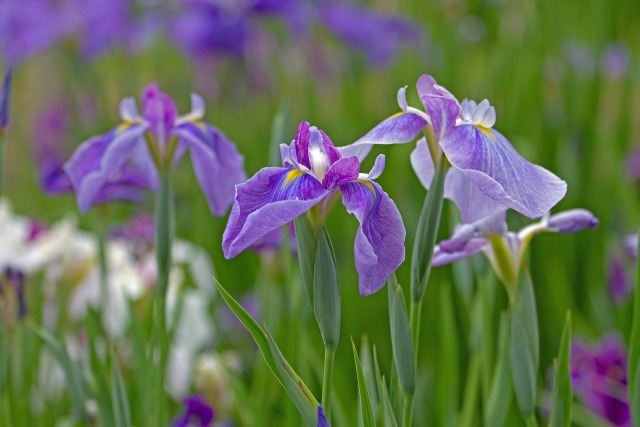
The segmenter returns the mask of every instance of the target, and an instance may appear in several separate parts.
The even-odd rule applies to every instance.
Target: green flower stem
[[[405,395],[403,410],[403,420],[402,427],[411,427],[413,411],[414,395]]]
[[[479,389],[482,357],[480,353],[476,352],[470,358],[464,396],[463,401],[461,419],[459,425],[462,427],[469,427],[473,425],[476,420],[474,418],[477,405],[477,398]]]
[[[538,427],[538,423],[534,413],[525,418],[525,423],[526,427]]]
[[[166,320],[166,297],[169,281],[169,276],[172,264],[171,249],[173,237],[173,224],[172,220],[173,210],[169,177],[169,169],[160,170],[161,179],[159,192],[156,201],[156,256],[158,280],[157,285],[156,323],[157,331],[157,350],[159,350],[159,365],[157,371],[156,391],[157,395],[156,415],[157,425],[162,426],[167,425],[166,418],[165,377],[169,345]]]
[[[324,409],[327,419],[330,420],[330,403],[332,391],[332,384],[334,363],[336,348],[325,348],[324,367],[323,379],[322,394],[322,405]]]
[[[410,323],[414,348],[415,361],[416,371],[417,373],[418,350],[418,346],[420,334],[421,312],[422,300],[417,300],[411,299],[410,312]]]

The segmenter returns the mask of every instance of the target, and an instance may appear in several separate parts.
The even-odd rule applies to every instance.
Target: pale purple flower
[[[628,253],[635,262],[638,258],[638,243],[639,236],[637,232],[632,234],[626,235],[623,239],[624,246]]]
[[[222,248],[227,259],[234,257],[270,231],[292,221],[300,215],[310,210],[313,223],[320,226],[340,196],[348,212],[354,214],[360,223],[355,242],[355,261],[359,276],[359,288],[361,295],[365,296],[377,291],[385,284],[389,276],[404,260],[405,251],[404,247],[405,231],[400,214],[394,203],[374,180],[384,171],[384,156],[380,155],[369,174],[360,173],[360,163],[356,157],[343,157],[326,134],[304,121],[299,126],[294,140],[289,146],[281,144],[283,168],[270,167],[261,169],[254,177],[236,187],[236,194],[229,220],[223,236]]]
[[[454,201],[461,211],[462,220],[467,223],[502,212],[511,208],[531,218],[541,217],[563,198],[566,192],[566,183],[547,170],[529,162],[519,155],[507,139],[493,128],[496,121],[496,110],[484,99],[479,105],[473,101],[465,100],[461,103],[445,88],[437,84],[431,76],[424,75],[418,80],[417,90],[426,111],[408,106],[405,93],[406,86],[398,91],[398,102],[402,112],[385,120],[352,145],[339,148],[343,155],[357,155],[360,160],[367,155],[373,144],[390,144],[411,142],[428,125],[432,126],[438,146],[443,152],[451,166],[445,181],[445,197]],[[426,138],[421,138],[411,156],[412,165],[422,184],[428,189],[434,174],[434,162]]]
[[[545,215],[540,222],[532,224],[522,229],[518,233],[507,231],[504,212],[481,219],[473,223],[458,225],[450,239],[441,242],[435,247],[433,256],[432,265],[437,266],[447,264],[483,251],[491,263],[498,276],[505,284],[510,285],[517,277],[523,256],[532,237],[541,232],[549,232],[572,233],[587,228],[594,228],[598,225],[598,221],[591,212],[583,209],[573,209],[549,216]],[[509,259],[502,261],[496,254],[497,244],[506,249]]]
[[[193,395],[184,399],[184,413],[175,419],[172,424],[173,427],[208,427],[212,426],[215,415],[214,409],[201,397],[197,395]]]
[[[628,398],[627,383],[627,352],[625,346],[617,335],[609,334],[604,336],[600,342],[594,345],[588,345],[581,340],[577,339],[572,340],[570,357],[570,365],[572,382],[574,393],[587,408],[617,426],[624,427],[632,425]]]
[[[195,175],[206,197],[212,212],[216,215],[223,215],[233,200],[234,185],[246,179],[243,167],[244,160],[235,147],[220,130],[202,120],[205,108],[203,98],[193,93],[191,97],[193,111],[183,116],[179,116],[173,101],[169,96],[159,91],[158,86],[154,82],[145,89],[142,96],[142,114],[139,115],[134,98],[124,98],[120,105],[120,112],[123,123],[104,135],[93,137],[79,146],[64,168],[73,185],[81,212],[85,212],[92,205],[100,201],[101,192],[114,183],[133,180],[137,186],[156,190],[158,186],[158,167],[166,167],[178,161],[186,151],[190,151]]]
[[[630,55],[628,47],[623,42],[613,42],[608,45],[601,59],[601,69],[605,75],[614,80],[619,80],[623,78],[627,75],[630,63]]]

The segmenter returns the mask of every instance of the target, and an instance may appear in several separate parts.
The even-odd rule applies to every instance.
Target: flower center
[[[322,182],[330,166],[328,157],[326,153],[319,147],[313,147],[309,149],[309,159],[313,175],[321,182]]]

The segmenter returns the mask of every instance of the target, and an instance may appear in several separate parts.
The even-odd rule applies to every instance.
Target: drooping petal
[[[379,124],[357,141],[350,145],[338,148],[338,150],[343,157],[357,156],[361,162],[368,154],[374,144],[396,144],[409,142],[416,138],[428,122],[418,115],[405,113],[399,113],[390,117]]]
[[[451,253],[461,251],[469,242],[475,238],[493,235],[507,235],[506,212],[503,211],[495,215],[483,218],[470,224],[460,224],[456,227],[452,237],[444,241],[440,242],[439,246],[443,251]]]
[[[272,168],[262,168],[258,173],[244,183],[236,186],[236,193],[228,223],[223,235],[222,245],[225,257],[229,259],[237,255],[266,233],[291,221],[312,207],[325,197],[328,193],[312,175],[294,169]]]
[[[80,211],[84,213],[96,200],[101,190],[120,169],[131,159],[135,160],[136,164],[148,164],[150,169],[154,163],[142,136],[147,129],[146,125],[132,125],[121,130],[117,128],[105,135],[94,137],[80,145],[71,158],[65,165],[64,169],[72,182],[77,198]],[[154,177],[148,177],[149,182],[154,182]]]
[[[583,209],[574,209],[566,211],[550,216],[547,227],[548,231],[554,231],[562,233],[572,233],[580,231],[586,228],[596,228],[599,222],[599,221],[590,211]]]
[[[356,157],[343,158],[334,163],[326,174],[322,182],[322,186],[328,191],[330,192],[337,188],[340,185],[358,179],[359,175],[360,163]]]
[[[458,251],[452,252],[448,252],[443,250],[440,245],[435,245],[432,261],[432,266],[439,266],[448,264],[461,259],[469,257],[479,252],[490,244],[488,242],[485,238],[474,238],[466,243],[466,245]]]
[[[531,218],[536,218],[547,212],[564,197],[566,190],[566,183],[547,170],[539,166],[532,164],[519,155],[507,139],[498,132],[492,129],[481,130],[474,125],[463,125],[452,128],[440,144],[451,164],[457,169],[487,196]]]
[[[395,204],[376,182],[357,180],[341,185],[342,196],[343,202],[348,212],[354,214],[360,223],[355,242],[355,262],[359,277],[359,289],[362,296],[370,295],[383,287],[390,275],[403,261],[405,257],[404,241],[406,232],[399,212]]]
[[[325,414],[321,404],[318,404],[317,411],[317,427],[330,427],[328,420]]]
[[[445,180],[444,197],[453,201],[459,208],[461,215],[462,221],[466,223],[472,223],[480,219],[494,215],[500,212],[506,211],[506,206],[490,198],[483,193],[468,179],[459,171],[455,168],[451,168],[447,173]],[[421,138],[418,142],[415,148],[411,154],[411,163],[415,172],[423,186],[427,189],[429,189],[434,173],[434,167],[432,158],[425,138]]]
[[[179,137],[181,142],[189,148],[195,174],[201,188],[207,199],[211,212],[219,217],[225,213],[233,201],[235,193],[235,185],[247,180],[244,170],[244,158],[238,152],[234,144],[218,129],[204,122],[186,123],[174,130],[173,134]]]

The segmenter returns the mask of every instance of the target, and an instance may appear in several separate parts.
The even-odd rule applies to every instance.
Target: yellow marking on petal
[[[396,113],[389,117],[390,118],[396,117],[403,114],[407,114],[403,111]]]
[[[125,131],[125,130],[136,123],[133,122],[124,122],[118,126],[116,133],[119,134]]]
[[[202,121],[198,120],[192,120],[189,122],[193,124],[196,126],[204,133],[206,132],[206,127]]]
[[[367,186],[374,194],[374,197],[376,193],[374,188],[372,184],[369,181],[358,179],[354,181],[357,182],[359,182]]]
[[[285,186],[289,185],[293,180],[302,175],[306,173],[305,172],[295,169],[294,169],[289,172],[288,172],[284,185]]]
[[[484,126],[477,124],[474,126],[493,139],[495,139],[490,129]]]

